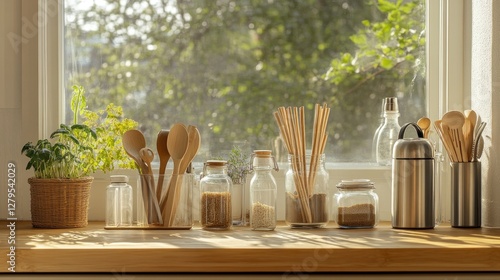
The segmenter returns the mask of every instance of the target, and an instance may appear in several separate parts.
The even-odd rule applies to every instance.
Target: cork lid
[[[206,166],[214,167],[221,166],[225,166],[227,163],[227,161],[221,160],[207,160],[206,162]]]
[[[271,157],[271,150],[254,150],[255,157],[264,158],[266,158]]]

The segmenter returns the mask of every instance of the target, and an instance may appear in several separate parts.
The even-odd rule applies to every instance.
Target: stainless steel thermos
[[[403,126],[399,132],[398,139],[393,146],[392,165],[392,228],[420,229],[425,229],[434,228],[435,224],[434,189],[434,150],[431,142],[423,137],[423,133],[419,126],[414,123],[408,123]],[[405,130],[410,126],[414,127],[419,138],[404,138]]]

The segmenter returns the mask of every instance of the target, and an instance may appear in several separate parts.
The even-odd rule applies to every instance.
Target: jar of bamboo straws
[[[312,155],[301,156],[289,155],[289,168],[286,174],[286,179],[285,186],[286,190],[285,213],[285,221],[291,228],[320,228],[326,226],[329,220],[330,205],[328,195],[328,186],[329,176],[324,165],[325,154],[310,156]]]
[[[356,180],[342,180],[337,186],[338,192],[335,196],[335,206],[334,214],[337,223],[340,228],[373,228],[378,222],[378,197],[374,190],[374,184],[370,180],[362,179]]]
[[[202,229],[213,230],[225,230],[230,229],[232,222],[231,190],[232,186],[231,178],[227,174],[227,170],[226,161],[210,160],[204,164],[203,177],[200,182],[200,207],[201,213],[200,220]]]

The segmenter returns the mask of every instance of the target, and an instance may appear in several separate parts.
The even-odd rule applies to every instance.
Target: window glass
[[[197,160],[225,154],[235,145],[247,152],[256,149],[272,149],[276,155],[286,156],[273,115],[279,106],[304,106],[309,137],[312,129],[314,105],[326,103],[331,109],[326,154],[328,162],[371,162],[372,137],[379,124],[382,97],[398,96],[401,123],[414,122],[426,114],[425,71],[425,0],[343,0],[241,1],[227,0],[211,1],[187,0],[181,1],[159,0],[104,0],[94,1],[66,0],[64,42],[66,100],[68,104],[72,84],[79,84],[86,88],[89,108],[102,109],[111,102],[124,108],[125,115],[139,122],[150,147],[155,147],[156,134],[161,129],[167,129],[177,122],[196,125],[202,136],[202,146]],[[71,122],[71,114],[67,108],[67,121]]]

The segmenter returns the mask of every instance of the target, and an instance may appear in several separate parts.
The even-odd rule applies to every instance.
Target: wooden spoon
[[[198,130],[195,126],[189,125],[187,129],[188,135],[188,145],[187,150],[183,159],[180,166],[179,173],[179,174],[183,174],[186,172],[187,168],[196,155],[200,147],[201,142],[200,135],[199,131]]]
[[[122,138],[123,145],[126,152],[130,157],[134,159],[139,169],[140,174],[144,175],[149,173],[149,169],[142,159],[140,153],[141,149],[146,148],[146,143],[144,135],[138,130],[130,130],[125,132]],[[141,187],[143,199],[144,207],[147,214],[148,220],[150,224],[157,222],[157,217],[160,215],[154,215],[155,208],[152,196],[155,192],[151,192],[150,184],[149,180],[145,179],[145,176],[141,176]]]
[[[464,111],[465,119],[465,123],[463,129],[468,158],[468,161],[472,161],[474,156],[472,152],[472,148],[474,139],[476,126],[477,116],[476,112],[473,110],[466,110]]]
[[[159,156],[160,161],[159,170],[159,176],[156,191],[157,200],[161,202],[163,188],[164,176],[167,164],[170,158],[170,154],[167,148],[167,142],[169,130],[161,130],[158,134],[156,143],[157,147],[157,151]]]
[[[431,121],[430,119],[426,117],[422,117],[417,121],[417,125],[421,128],[424,134],[424,138],[428,138],[429,131],[430,129]]]
[[[123,146],[126,152],[136,163],[140,173],[143,174],[147,173],[147,168],[142,162],[139,152],[142,148],[146,147],[146,144],[144,136],[141,131],[135,130],[130,130],[123,133],[122,140]]]
[[[147,168],[147,185],[149,193],[148,199],[149,197],[150,209],[152,216],[153,214],[152,220],[153,218],[153,224],[162,224],[161,212],[158,201],[155,196],[154,188],[155,184],[151,163],[154,159],[154,152],[149,148],[142,148],[139,152],[141,159]]]
[[[448,126],[450,130],[451,140],[455,150],[459,162],[467,162],[469,157],[468,158],[467,152],[465,146],[465,141],[462,128],[463,128],[465,121],[465,117],[462,112],[458,111],[450,111],[443,115],[442,121],[442,125]]]
[[[176,192],[177,178],[179,174],[180,166],[188,147],[188,140],[189,136],[186,128],[183,124],[174,124],[170,130],[169,135],[167,142],[167,147],[170,154],[174,162],[174,167],[168,190],[166,196],[163,201],[162,206],[162,214],[164,226],[169,226],[169,222],[171,218],[174,204],[174,200],[176,196]]]
[[[143,133],[138,130],[132,129],[124,133],[122,140],[125,151],[130,157],[134,159],[139,169],[141,175],[145,175],[149,174],[149,168],[147,164],[142,160],[141,155],[141,149],[146,148],[146,140]],[[144,208],[147,214],[149,224],[150,223],[157,223],[161,221],[160,208],[158,204],[158,200],[154,196],[154,192],[150,180],[146,179],[150,177],[149,175],[147,176],[141,176],[141,182],[142,196],[144,203]]]
[[[188,135],[188,146],[185,154],[180,164],[179,171],[179,175],[183,175],[186,171],[189,165],[196,155],[199,149],[201,143],[200,138],[200,134],[197,128],[194,126],[189,125],[187,129]],[[176,184],[176,193],[175,191],[176,196],[174,200],[174,204],[172,208],[172,213],[169,220],[169,226],[172,226],[176,213],[178,206],[179,201],[181,197],[181,190],[179,190],[179,186],[182,186],[182,181],[183,177],[181,176],[178,180]]]
[[[147,169],[147,174],[149,175],[153,175],[153,172],[151,167],[151,163],[154,159],[154,152],[149,148],[141,148],[139,152],[141,158],[145,165]]]

